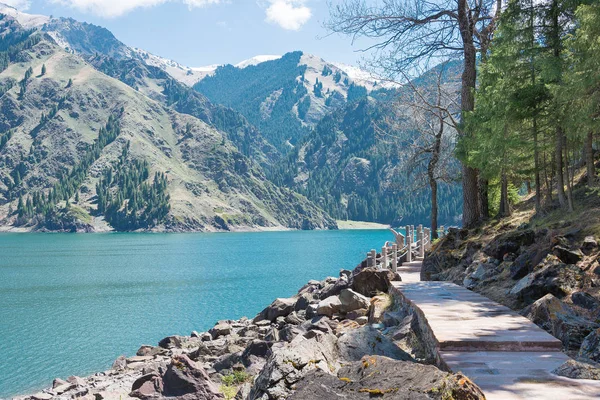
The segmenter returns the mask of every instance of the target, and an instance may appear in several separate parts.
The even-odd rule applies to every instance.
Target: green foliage
[[[46,73],[46,68],[45,64],[43,64],[41,70],[41,76],[44,76]]]
[[[298,116],[300,119],[305,120],[311,104],[310,96],[306,96],[298,105]]]
[[[35,217],[43,223],[46,221],[53,220],[56,212],[56,205],[61,201],[65,201],[67,209],[69,204],[69,200],[78,190],[81,184],[86,177],[89,167],[99,158],[102,151],[106,146],[114,141],[120,132],[118,116],[111,115],[105,127],[101,127],[97,140],[87,148],[77,164],[69,171],[61,174],[57,177],[57,181],[50,189],[47,193],[41,192],[35,192],[23,203],[21,195],[17,209],[19,216],[18,224],[25,224]],[[13,171],[15,186],[19,185],[21,175],[25,173],[23,163]]]
[[[316,97],[323,97],[323,93],[322,92],[323,86],[322,82],[319,81],[317,77],[315,84],[313,86],[313,91]]]
[[[213,102],[230,107],[244,115],[262,134],[267,140],[282,152],[287,152],[289,148],[288,141],[294,144],[308,133],[308,129],[303,126],[293,113],[293,107],[308,93],[301,78],[298,82],[296,77],[303,77],[306,67],[298,65],[303,52],[291,52],[276,60],[262,63],[242,69],[236,68],[230,65],[220,67],[216,70],[214,75],[206,78],[194,85],[194,89],[203,94]],[[269,106],[269,117],[265,118],[263,105],[268,98],[275,103]],[[273,93],[280,93],[278,97],[270,98]]]
[[[5,15],[0,14],[0,29],[2,29],[4,33],[0,42],[0,72],[4,71],[10,64],[16,62],[18,55],[21,51],[29,49],[41,41],[41,34],[33,34],[37,31],[34,29],[29,30],[13,29],[7,28],[11,21],[7,19]]]
[[[353,83],[348,87],[347,98],[348,102],[359,100],[367,96],[367,89],[363,86]]]
[[[115,168],[107,168],[96,187],[96,191],[98,199],[98,212],[104,214],[105,218],[117,231],[130,231],[145,228],[151,228],[165,221],[170,210],[169,197],[167,190],[167,179],[164,173],[155,173],[151,183],[147,182],[149,177],[149,165],[147,161],[129,160],[129,143],[124,148]]]
[[[321,75],[325,77],[332,75],[333,72],[331,68],[326,65],[325,65],[322,71]]]
[[[430,217],[429,189],[413,190],[410,177],[396,170],[402,163],[402,148],[411,144],[414,132],[409,131],[393,132],[400,137],[394,144],[377,136],[375,125],[391,130],[396,129],[386,125],[386,119],[389,114],[384,105],[371,106],[367,100],[363,99],[323,118],[312,133],[300,142],[297,147],[273,170],[272,180],[280,185],[288,186],[309,198],[335,218],[396,224],[403,223],[420,223]],[[459,215],[462,204],[461,187],[457,184],[441,184],[439,190],[439,211],[441,224],[456,224],[455,217]],[[310,178],[305,182],[297,183],[295,178],[302,172],[308,172]]]
[[[578,30],[567,39],[567,46],[570,51],[566,62],[570,65],[565,75],[565,85],[569,90],[561,90],[561,98],[566,111],[566,119],[571,130],[583,134],[589,131],[600,132],[600,40],[600,4],[581,5],[577,10]]]

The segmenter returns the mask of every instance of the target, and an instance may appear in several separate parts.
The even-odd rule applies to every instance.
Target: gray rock
[[[339,367],[336,346],[336,336],[329,334],[310,339],[298,335],[291,343],[277,343],[272,346],[272,352],[263,369],[256,378],[248,398],[256,399],[267,398],[272,399],[288,397],[292,390],[293,386],[308,373],[318,369],[335,373]]]
[[[130,396],[135,397],[142,399],[149,399],[153,398],[160,397],[163,390],[163,382],[161,376],[156,372],[152,372],[142,376],[135,381],[132,386]]]
[[[600,380],[600,365],[591,362],[578,360],[569,360],[553,371],[556,375],[563,376],[568,378],[577,379],[581,379]]]
[[[210,400],[225,398],[219,390],[217,386],[212,382],[206,372],[186,356],[182,355],[173,358],[163,377],[163,395],[170,397],[176,397],[180,399]]]
[[[341,306],[341,302],[338,296],[331,296],[319,302],[317,308],[317,315],[325,315],[331,317],[336,313],[340,311]]]
[[[157,344],[164,349],[181,348],[182,342],[182,337],[178,336],[171,336],[164,338]]]
[[[263,320],[275,321],[279,317],[284,317],[291,313],[294,309],[298,300],[297,298],[277,298],[273,303],[260,312],[254,320],[255,322]]]
[[[400,278],[398,274],[386,269],[379,269],[371,267],[363,269],[353,277],[352,284],[352,289],[357,292],[370,298],[380,292],[387,293],[391,286],[391,281],[400,280]]]
[[[556,256],[548,255],[532,272],[517,282],[517,283],[508,293],[515,296],[526,303],[530,303],[550,293],[557,297],[561,298],[584,286],[585,279],[585,275],[581,269],[573,265],[568,265],[561,263]]]
[[[350,289],[343,289],[340,293],[339,298],[340,304],[339,311],[343,313],[347,313],[355,310],[368,308],[370,304],[370,299]]]
[[[585,338],[583,341],[578,354],[580,358],[581,357],[586,358],[595,362],[600,362],[600,329],[596,329],[587,336]]]
[[[593,310],[597,309],[600,310],[600,300],[599,300],[590,294],[585,292],[579,291],[580,292],[575,292],[571,294],[571,299],[574,304],[581,307],[586,309]]]
[[[535,237],[534,231],[530,229],[526,229],[524,230],[518,230],[499,235],[490,242],[483,250],[484,253],[498,260],[502,260],[505,254],[510,253],[519,253],[521,246],[528,246],[534,243]]]
[[[575,264],[583,259],[583,253],[579,250],[572,250],[560,245],[558,245],[553,248],[553,254],[557,256],[560,260],[566,264]]]
[[[213,340],[219,338],[220,336],[224,336],[228,335],[232,332],[232,328],[230,324],[228,323],[220,322],[222,323],[219,323],[209,330],[209,334],[210,333]]]
[[[359,360],[366,355],[380,355],[399,360],[412,360],[412,357],[398,347],[388,338],[378,330],[368,326],[363,327],[345,332],[338,340],[338,346],[340,358],[345,361],[355,361]]]
[[[566,348],[573,350],[579,349],[585,337],[593,330],[598,327],[598,325],[576,314],[574,310],[566,304],[551,294],[547,294],[522,311],[522,314],[557,338],[561,340]]]
[[[343,289],[350,287],[350,280],[348,276],[342,275],[340,278],[335,280],[331,283],[329,283],[321,290],[320,299],[324,299],[332,296],[336,296],[340,294]]]
[[[293,400],[311,400],[334,399],[359,400],[372,398],[383,399],[411,400],[430,399],[455,399],[484,400],[485,396],[481,390],[465,376],[459,373],[454,375],[444,372],[431,365],[425,365],[412,362],[400,361],[379,356],[365,356],[362,360],[353,362],[339,370],[336,376],[323,370],[316,370],[306,375],[297,385],[297,389],[288,399]]]
[[[360,317],[367,316],[368,314],[368,308],[360,308],[362,309],[358,309],[351,311],[347,313],[346,318],[353,320],[354,320]]]
[[[119,370],[126,368],[127,364],[127,361],[125,356],[123,355],[121,355],[113,362],[112,369]]]

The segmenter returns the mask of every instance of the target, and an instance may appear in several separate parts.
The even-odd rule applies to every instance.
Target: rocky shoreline
[[[433,337],[426,332],[427,326],[416,312],[390,293],[391,281],[402,279],[395,273],[386,269],[367,268],[365,260],[352,271],[342,269],[338,278],[330,277],[322,281],[310,281],[291,298],[279,298],[252,319],[222,320],[207,332],[192,332],[190,336],[172,336],[162,339],[157,346],[142,345],[134,357],[118,357],[111,369],[84,378],[73,376],[65,380],[56,378],[50,387],[34,394],[14,398],[20,400],[82,399],[92,400],[137,398],[142,399],[176,398],[181,399],[319,399],[336,396],[351,399],[383,398],[388,399],[485,399],[478,387],[462,374],[451,374],[438,360]]]

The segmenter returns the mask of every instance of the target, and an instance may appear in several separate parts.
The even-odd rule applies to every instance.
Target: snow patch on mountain
[[[22,26],[27,29],[30,29],[39,27],[50,21],[50,17],[42,15],[37,15],[24,13],[19,11],[15,8],[0,2],[0,14],[5,14],[13,18]]]
[[[249,59],[242,61],[237,64],[233,65],[236,67],[242,69],[251,66],[257,65],[264,62],[276,60],[281,58],[283,56],[277,55],[258,55]]]
[[[368,88],[370,87],[389,88],[399,87],[400,85],[395,83],[384,80],[368,71],[366,71],[356,66],[346,64],[342,63],[333,62],[331,64],[343,71],[354,81],[359,84]]]
[[[188,67],[179,63],[176,61],[158,56],[139,48],[132,48],[135,53],[149,65],[157,67],[163,70],[177,80],[186,85],[192,86],[205,77],[213,74],[217,66],[194,68]]]

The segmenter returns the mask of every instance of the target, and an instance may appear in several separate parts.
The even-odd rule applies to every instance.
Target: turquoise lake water
[[[290,297],[309,280],[338,275],[340,268],[353,269],[371,248],[380,249],[386,240],[393,240],[393,234],[384,230],[356,230],[352,231],[312,231],[194,234],[0,234],[0,399],[50,386],[54,377],[83,376],[109,368],[120,354],[134,355],[141,344],[155,344],[165,336],[208,330],[218,319],[236,319],[244,316],[253,317],[276,297]]]

